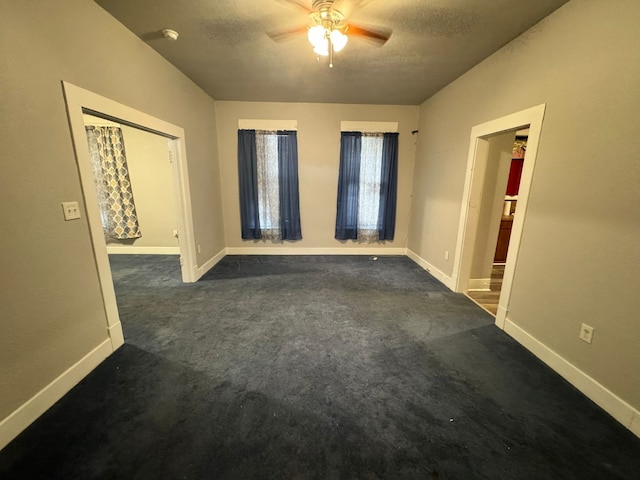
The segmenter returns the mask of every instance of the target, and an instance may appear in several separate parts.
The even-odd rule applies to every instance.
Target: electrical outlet
[[[62,202],[62,206],[65,220],[67,221],[81,218],[80,217],[80,211],[78,202],[73,201],[71,202]]]
[[[585,342],[591,344],[592,342],[593,335],[594,331],[593,327],[586,324],[582,323],[579,335],[579,338]]]
[[[449,251],[445,251],[444,254],[444,258],[447,262],[449,259]]]
[[[201,252],[201,246],[199,243],[197,246],[197,253],[200,254]]]

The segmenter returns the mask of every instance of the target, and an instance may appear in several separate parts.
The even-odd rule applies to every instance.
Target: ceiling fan
[[[323,56],[329,57],[329,67],[333,69],[333,54],[339,52],[346,46],[349,36],[365,38],[381,45],[387,42],[391,35],[391,30],[375,29],[356,25],[352,22],[346,24],[344,14],[336,8],[335,4],[341,2],[333,0],[313,0],[311,10],[297,0],[281,0],[281,1],[303,9],[309,16],[310,24],[306,26],[301,26],[282,31],[267,33],[273,40],[280,41],[302,33],[306,32],[309,41],[318,57]]]

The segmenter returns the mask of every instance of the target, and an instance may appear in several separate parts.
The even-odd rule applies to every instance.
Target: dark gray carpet
[[[449,291],[406,257],[302,257],[228,256],[195,285],[180,284],[177,257],[117,256],[111,258],[119,306],[127,343],[0,454],[0,479],[637,479],[640,471],[640,441],[493,325],[493,318],[465,297]]]

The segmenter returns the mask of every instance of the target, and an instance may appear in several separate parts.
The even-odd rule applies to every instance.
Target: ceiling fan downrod
[[[316,25],[311,27],[309,33],[309,40],[314,46],[314,52],[318,53],[318,62],[320,59],[320,55],[329,57],[329,68],[333,68],[333,58],[334,52],[341,50],[347,42],[347,38],[343,31],[344,29],[340,24],[344,19],[344,15],[340,11],[333,8],[334,0],[313,0],[312,5],[313,11],[310,15]],[[337,41],[338,45],[333,44]]]

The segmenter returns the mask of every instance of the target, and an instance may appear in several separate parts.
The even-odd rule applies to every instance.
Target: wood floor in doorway
[[[497,313],[499,298],[500,296],[505,266],[503,265],[493,265],[490,286],[490,291],[470,291],[466,294],[481,306],[494,315]]]

